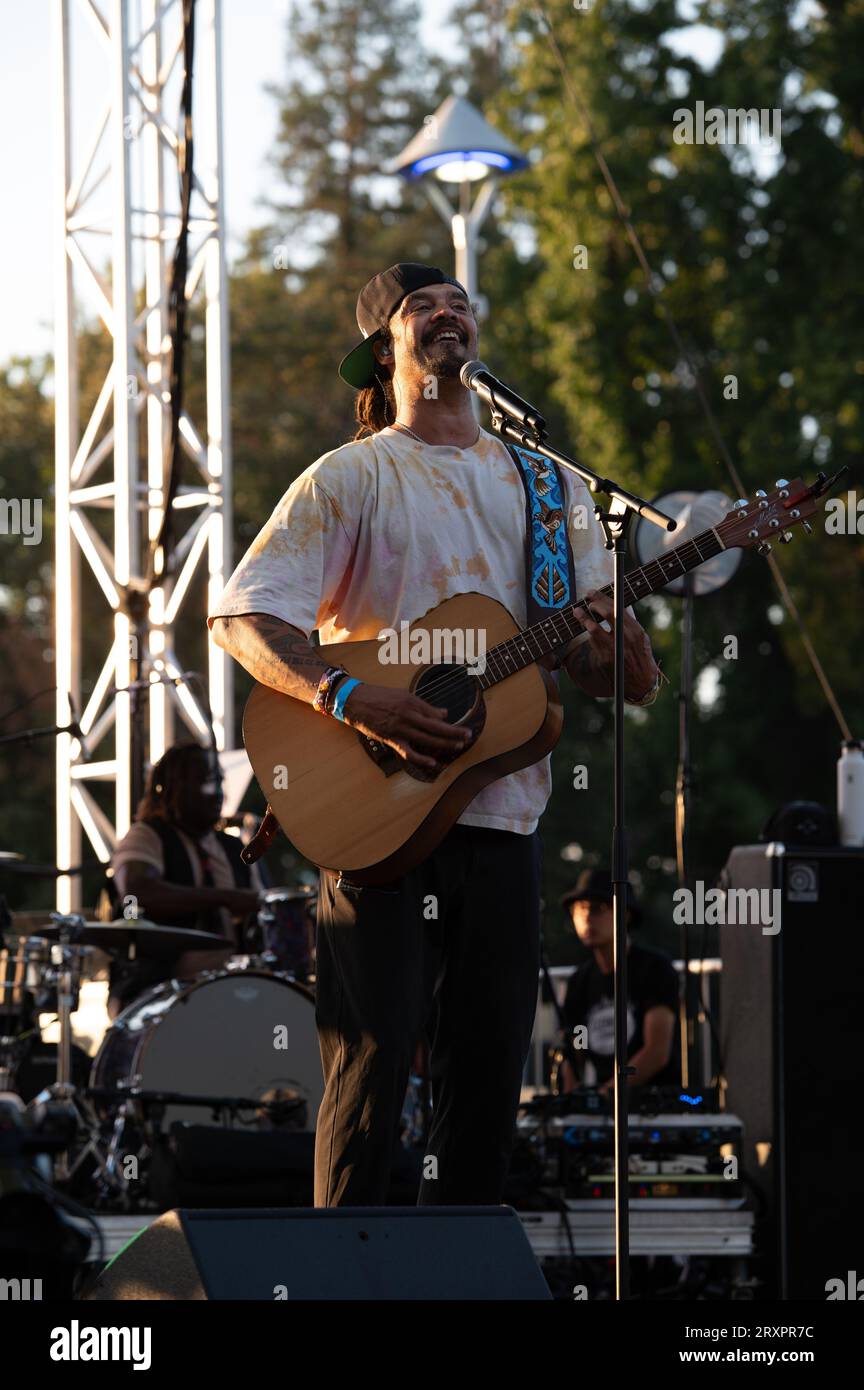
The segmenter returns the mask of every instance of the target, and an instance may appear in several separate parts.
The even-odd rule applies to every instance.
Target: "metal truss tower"
[[[57,738],[56,783],[57,865],[63,871],[81,863],[82,831],[103,863],[129,825],[137,792],[135,767],[159,757],[174,736],[175,716],[202,742],[211,736],[205,700],[179,678],[184,670],[175,635],[198,570],[207,569],[209,601],[221,592],[231,560],[228,340],[220,78],[220,0],[196,0],[194,77],[195,149],[186,298],[202,305],[204,381],[186,383],[203,405],[197,423],[185,412],[179,425],[187,478],[174,497],[172,536],[159,583],[146,583],[148,550],[163,521],[165,455],[170,423],[168,310],[172,251],[180,229],[179,172],[184,25],[183,0],[54,0],[58,131],[55,351],[56,437],[56,719],[60,728],[79,720],[84,742],[67,732]],[[230,666],[223,652],[209,642],[206,679],[216,745],[224,750],[234,730]],[[78,381],[85,335],[92,362],[94,321],[98,315],[111,363],[86,419],[79,408]],[[56,905],[62,912],[80,908],[81,876],[59,876]],[[78,73],[77,39],[87,39],[105,81]],[[72,140],[79,118],[90,132],[85,145]]]

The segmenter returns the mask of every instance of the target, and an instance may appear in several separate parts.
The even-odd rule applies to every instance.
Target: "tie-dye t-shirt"
[[[210,618],[262,612],[279,618],[308,634],[317,629],[322,644],[376,638],[381,631],[415,621],[449,597],[472,590],[501,601],[521,627],[526,624],[525,494],[515,463],[498,436],[483,431],[473,448],[423,444],[399,429],[389,428],[323,455],[294,481],[237,567]],[[459,818],[462,823],[529,834],[535,829],[551,791],[550,758],[500,779],[481,791]],[[577,595],[612,581],[612,562],[592,513],[594,503],[586,487],[568,469],[563,471]]]

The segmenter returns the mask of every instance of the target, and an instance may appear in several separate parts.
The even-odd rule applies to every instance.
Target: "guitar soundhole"
[[[442,664],[424,670],[411,688],[413,693],[438,708],[446,708],[448,722],[468,728],[473,736],[468,748],[476,741],[485,724],[486,708],[477,679],[468,675],[464,667]],[[418,781],[432,782],[454,758],[467,749],[441,760],[434,770],[428,770],[402,760],[397,753],[386,745],[358,734],[363,749],[388,778],[401,770]]]
[[[476,705],[480,692],[476,678],[468,676],[463,666],[441,664],[429,668],[423,672],[413,689],[413,693],[436,707],[447,709],[447,721],[454,724],[467,719]]]
[[[422,673],[412,689],[413,693],[438,708],[446,708],[448,722],[468,728],[472,734],[471,744],[477,739],[485,724],[486,708],[477,679],[469,676],[464,668],[456,665],[441,664],[430,667]],[[413,765],[406,765],[404,770],[414,779],[432,782],[459,753],[442,759],[434,771],[428,771]]]

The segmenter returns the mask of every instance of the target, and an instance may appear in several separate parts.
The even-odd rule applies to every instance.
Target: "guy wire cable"
[[[745,489],[725,442],[696,367],[684,343],[673,315],[663,297],[664,284],[661,277],[652,270],[639,237],[633,225],[605,157],[589,113],[579,96],[558,44],[553,27],[542,3],[535,3],[534,12],[541,20],[568,96],[583,121],[593,153],[632,248],[645,277],[648,290],[654,297],[678,353],[688,366],[700,405],[713,440],[726,466],[738,497],[746,496]],[[784,606],[797,626],[800,638],[824,694],[845,740],[851,740],[851,731],[836,697],[780,568],[772,553],[766,557],[770,570]]]
[[[193,183],[193,120],[192,109],[195,0],[183,0],[183,46],[184,62],[181,104],[183,127],[177,150],[178,171],[180,176],[180,226],[173,259],[168,302],[168,330],[171,346],[169,384],[170,406],[170,431],[166,453],[167,479],[163,479],[163,512],[158,533],[150,547],[147,570],[148,588],[152,588],[167,577],[167,554],[173,535],[173,503],[180,485],[182,453],[180,437],[180,420],[182,416],[186,328],[189,218]]]

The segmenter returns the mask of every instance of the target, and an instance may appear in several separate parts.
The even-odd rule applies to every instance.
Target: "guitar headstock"
[[[845,468],[829,479],[820,473],[816,483],[808,487],[800,478],[790,481],[780,478],[770,493],[760,490],[755,493],[753,500],[739,499],[724,519],[714,528],[726,547],[755,548],[761,554],[770,553],[773,538],[785,544],[792,540],[791,528],[801,523],[809,534],[813,530],[808,521],[819,509],[819,501],[831,488]]]

